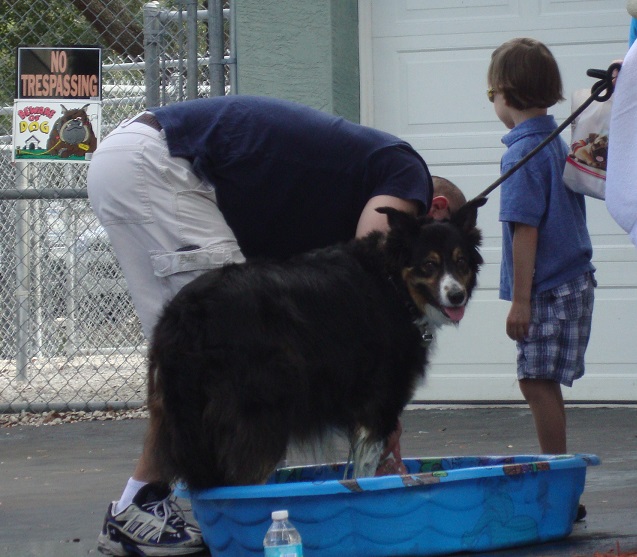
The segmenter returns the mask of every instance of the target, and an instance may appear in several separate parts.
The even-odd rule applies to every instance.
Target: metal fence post
[[[225,79],[224,46],[225,42],[224,31],[224,27],[223,4],[222,0],[210,0],[208,7],[208,27],[209,61],[210,96],[223,96],[225,93]]]
[[[159,64],[160,42],[161,29],[160,14],[161,12],[159,2],[153,1],[145,4],[143,9],[144,35],[145,78],[146,98],[146,104],[147,108],[158,106],[160,105],[160,77]]]
[[[197,29],[197,0],[187,0],[187,43],[188,47],[187,56],[187,82],[186,89],[187,99],[196,99],[198,95],[198,52]]]
[[[230,55],[229,60],[230,94],[239,94],[237,75],[237,52],[236,29],[236,0],[231,0],[229,11],[229,25],[230,29],[229,34]]]
[[[15,292],[17,308],[16,361],[17,380],[27,381],[27,369],[29,357],[30,321],[29,294],[30,271],[29,258],[30,233],[29,222],[29,203],[25,200],[17,200],[16,205],[16,244],[15,248],[16,258],[16,288]],[[28,179],[29,163],[17,160],[16,165],[17,174],[16,181],[16,190],[23,190],[28,188]]]

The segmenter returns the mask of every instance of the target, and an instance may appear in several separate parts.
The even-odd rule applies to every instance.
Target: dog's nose
[[[465,299],[465,294],[464,290],[454,290],[447,295],[447,297],[450,303],[454,305],[459,305],[463,303]]]

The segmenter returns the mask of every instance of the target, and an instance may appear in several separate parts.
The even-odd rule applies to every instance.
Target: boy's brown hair
[[[487,76],[489,85],[494,91],[502,93],[507,104],[515,109],[522,110],[533,108],[547,108],[564,99],[562,82],[557,62],[548,48],[542,42],[529,38],[516,38],[506,42],[496,49],[492,54]]]

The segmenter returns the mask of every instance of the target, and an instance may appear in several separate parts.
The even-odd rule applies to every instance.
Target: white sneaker
[[[129,506],[118,514],[113,514],[116,502],[110,503],[104,522],[102,530],[98,538],[98,550],[102,553],[119,557],[130,556],[142,557],[184,555],[200,552],[206,550],[199,527],[186,522],[183,512],[174,500],[170,499],[171,489],[165,484],[152,483],[144,486],[137,494]]]

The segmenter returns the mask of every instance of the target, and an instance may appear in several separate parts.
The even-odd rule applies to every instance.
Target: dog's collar
[[[421,345],[425,347],[429,346],[434,340],[434,336],[429,327],[429,323],[424,320],[419,321],[414,321],[414,323],[417,327],[420,333],[421,337]]]
[[[434,335],[432,333],[425,315],[422,314],[407,292],[405,288],[400,288],[392,276],[391,275],[387,277],[391,284],[402,299],[403,303],[411,315],[413,324],[417,327],[421,337],[421,346],[426,347],[430,345],[434,339]]]

